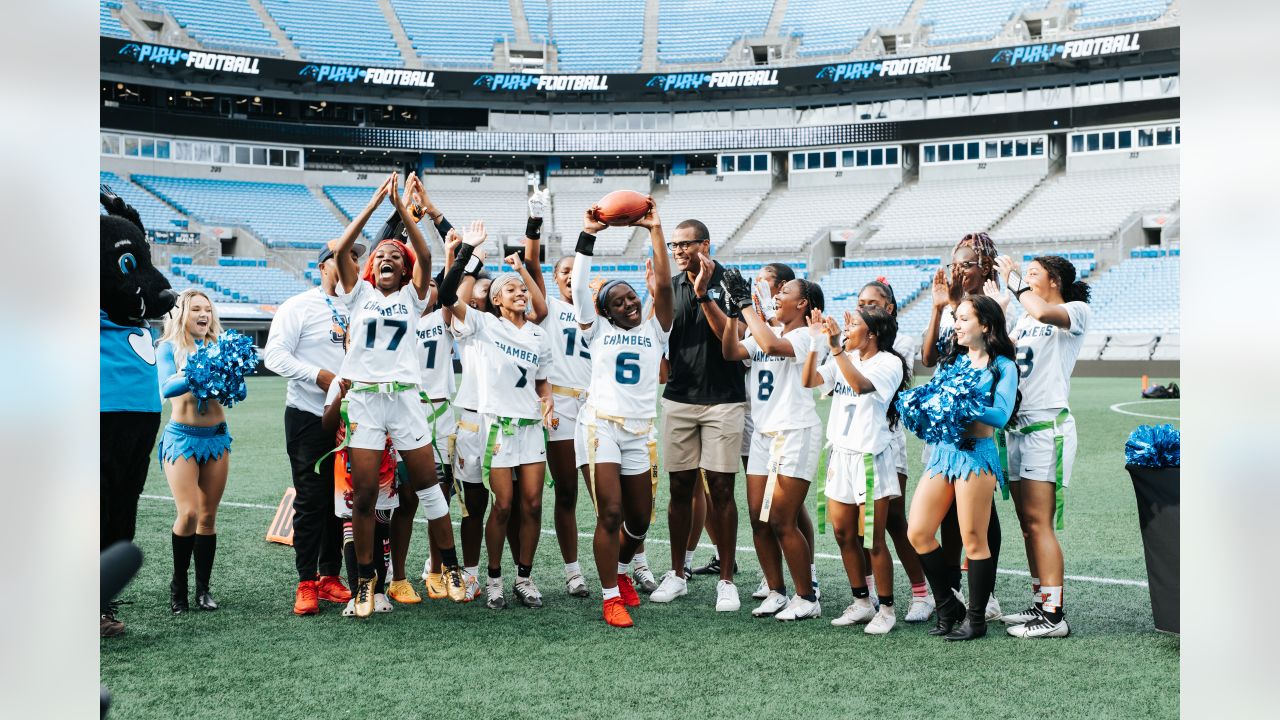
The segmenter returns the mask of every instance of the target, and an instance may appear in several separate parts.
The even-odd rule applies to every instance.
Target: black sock
[[[948,590],[952,585],[952,569],[949,565],[940,546],[929,552],[918,554],[922,568],[929,583],[934,589],[935,601],[938,607],[943,607],[956,600],[953,593]]]
[[[780,594],[785,598],[787,595],[787,591],[785,583],[778,588],[770,588],[774,591]],[[816,583],[813,584],[816,586]]]
[[[194,554],[196,585],[198,589],[208,590],[212,569],[216,552],[217,534],[202,535],[197,533],[194,537]]]
[[[377,572],[375,563],[359,563],[359,579],[362,581],[377,578]]]
[[[517,564],[517,576],[520,578],[529,578],[531,573],[531,565]]]
[[[854,599],[864,599],[869,597],[869,590],[867,586],[859,587],[851,587],[852,592]]]
[[[190,564],[195,542],[195,535],[181,536],[172,533],[173,571],[172,582],[182,588],[187,586]]]
[[[998,567],[998,562],[1001,548],[1002,538],[1000,525],[996,510],[996,505],[993,498],[987,533],[987,539],[993,565],[993,567]]]
[[[992,557],[980,560],[969,559],[969,618],[971,623],[985,622],[986,607],[994,586],[995,570],[995,564]]]
[[[816,593],[812,592],[806,595],[800,595],[801,598],[807,601],[812,602],[816,602],[817,598]]]
[[[487,568],[488,574],[489,579],[497,579],[502,577],[502,573],[501,566],[496,567],[491,567]]]
[[[894,603],[893,595],[879,595],[878,600],[879,604],[883,607],[892,607]]]
[[[347,572],[347,580],[349,588],[354,591],[358,582],[359,574],[359,565],[356,559],[355,546],[353,541],[344,542],[343,549],[343,554]]]
[[[446,570],[450,568],[458,565],[456,550],[456,547],[452,547],[440,550],[442,567]]]

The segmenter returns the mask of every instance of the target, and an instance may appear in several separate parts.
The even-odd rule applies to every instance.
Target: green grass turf
[[[636,628],[618,631],[602,623],[589,540],[580,540],[581,560],[594,596],[586,601],[563,593],[561,560],[553,537],[542,536],[534,574],[545,594],[545,609],[490,611],[481,605],[428,601],[363,621],[340,617],[338,606],[325,604],[319,617],[299,618],[290,614],[295,578],[291,549],[263,540],[274,510],[224,505],[218,517],[219,547],[213,582],[221,610],[173,617],[167,611],[172,504],[145,498],[140,503],[137,541],[148,558],[138,577],[123,594],[127,634],[101,643],[101,680],[114,694],[113,718],[320,718],[364,715],[497,717],[854,717],[1175,717],[1178,712],[1179,640],[1154,631],[1147,588],[1068,580],[1066,598],[1073,635],[1064,640],[1025,641],[1007,637],[999,624],[985,640],[954,645],[926,635],[924,625],[899,624],[887,637],[828,625],[851,599],[839,560],[818,558],[825,614],[819,621],[785,624],[748,615],[760,573],[754,554],[739,552],[741,608],[739,613],[714,613],[714,579],[691,581],[689,595],[667,606],[646,603],[633,612]],[[1118,414],[1109,405],[1139,399],[1137,379],[1079,378],[1072,387],[1080,444],[1062,537],[1069,575],[1146,580],[1132,485],[1123,467],[1123,444],[1133,426],[1164,421]],[[225,501],[275,507],[290,481],[282,433],[283,381],[253,377],[248,400],[228,413],[235,442]],[[1011,503],[998,505],[1004,531],[1002,569],[1026,570]],[[997,592],[1008,612],[1024,606],[1029,590],[1025,576],[1000,574]],[[411,579],[426,555],[424,526],[417,525],[409,563]],[[1178,401],[1127,406],[1130,411],[1177,416]],[[145,493],[166,496],[170,493],[158,465],[153,462]],[[667,546],[652,542],[647,553],[658,574],[669,567]],[[579,532],[591,532],[594,517],[583,492],[579,505]],[[910,593],[904,574],[895,566],[900,619]],[[817,552],[835,556],[839,552],[830,534],[819,537]],[[649,538],[668,540],[664,514],[660,511]],[[740,516],[738,546],[752,544],[746,518]],[[911,473],[919,473],[919,443],[910,438]],[[551,528],[549,497],[542,526]],[[741,481],[738,508],[746,508]],[[668,495],[663,481],[659,508]]]

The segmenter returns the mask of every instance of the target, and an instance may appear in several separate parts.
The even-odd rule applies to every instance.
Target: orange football
[[[596,203],[596,218],[600,221],[612,226],[627,226],[644,216],[650,210],[650,200],[647,195],[631,190],[617,190],[606,195]]]

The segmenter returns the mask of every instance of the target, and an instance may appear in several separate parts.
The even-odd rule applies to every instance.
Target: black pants
[[[135,533],[138,501],[147,477],[149,465],[161,419],[161,413],[139,412],[101,412],[100,418],[100,551],[120,540],[133,540]]]
[[[315,470],[316,461],[336,446],[335,435],[323,431],[320,417],[292,407],[286,407],[284,419],[286,446],[291,465],[295,490],[294,511],[294,546],[296,567],[300,580],[312,580],[318,575],[341,575],[341,524],[334,511],[334,481],[333,456],[328,457],[321,465],[319,475]]]

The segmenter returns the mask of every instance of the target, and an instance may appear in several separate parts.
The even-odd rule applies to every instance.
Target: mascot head
[[[140,325],[145,320],[163,317],[174,306],[177,296],[161,272],[152,265],[149,245],[138,212],[104,185],[100,189],[100,202],[109,214],[100,217],[100,307],[112,322],[122,325]]]

